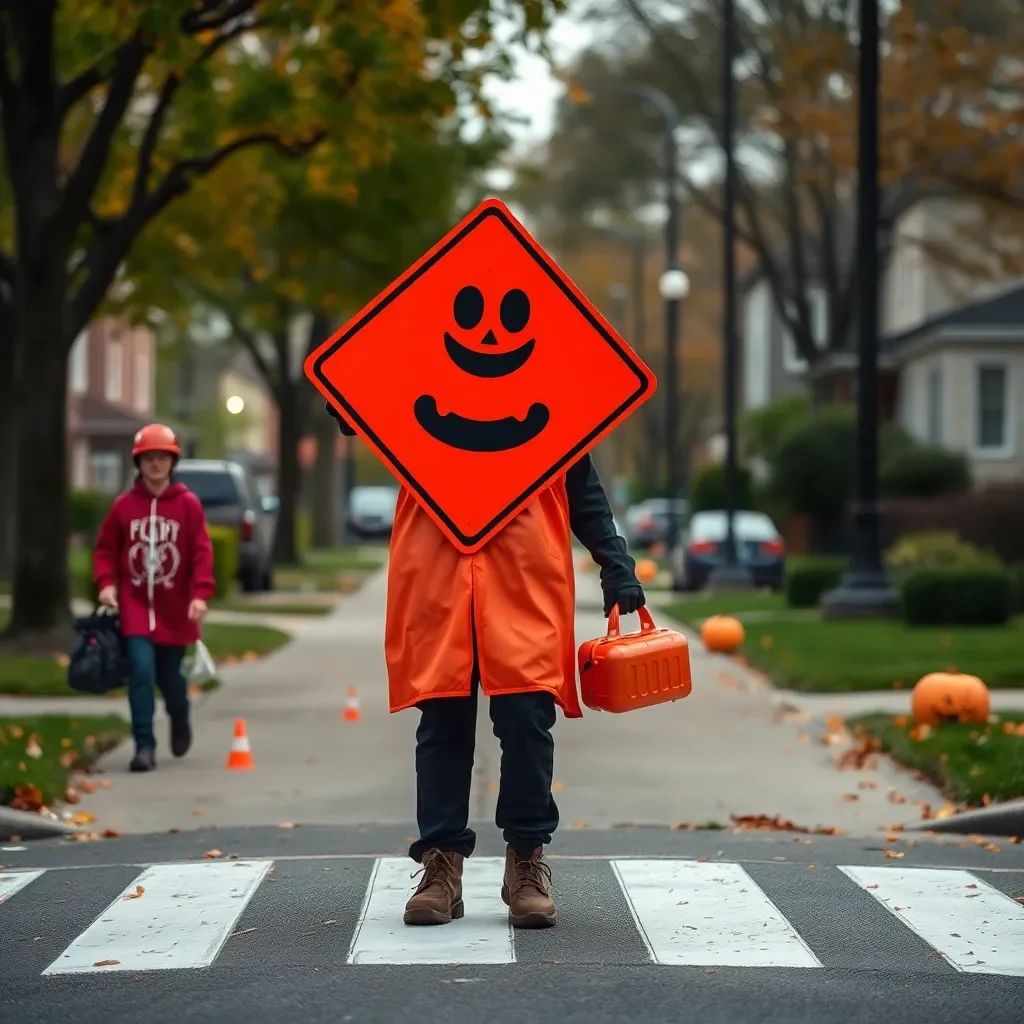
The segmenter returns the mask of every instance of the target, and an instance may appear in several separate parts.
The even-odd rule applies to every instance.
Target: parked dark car
[[[712,572],[723,561],[726,536],[727,516],[724,510],[708,510],[694,514],[680,534],[680,541],[671,554],[672,587],[676,591],[694,591],[703,588]],[[747,568],[752,576],[754,585],[778,590],[782,588],[785,566],[785,544],[771,518],[760,512],[741,510],[736,512],[733,520],[738,564]]]
[[[203,506],[209,525],[228,527],[237,531],[239,542],[238,578],[243,590],[250,592],[272,590],[272,557],[277,501],[274,497],[262,498],[250,473],[240,463],[222,460],[184,459],[179,462],[174,476],[196,494]]]
[[[667,540],[670,504],[668,498],[650,498],[629,508],[626,513],[627,540],[632,548],[647,549],[656,543],[663,543]],[[676,499],[675,505],[677,521],[680,525],[685,521],[688,511],[688,502],[684,499]]]

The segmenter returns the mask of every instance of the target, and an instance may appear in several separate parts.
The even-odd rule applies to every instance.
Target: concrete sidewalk
[[[96,827],[135,832],[280,823],[399,824],[415,818],[414,739],[418,713],[388,714],[383,649],[386,578],[382,571],[330,615],[315,619],[297,640],[261,662],[233,666],[223,672],[224,685],[196,709],[196,743],[187,758],[176,762],[167,751],[165,722],[158,723],[158,771],[147,775],[129,775],[130,743],[107,755],[100,765],[115,785],[83,797],[81,808],[97,815]],[[693,694],[678,703],[617,716],[587,711],[581,721],[557,721],[555,790],[564,829],[619,825],[730,824],[730,815],[775,814],[804,826],[838,826],[851,833],[869,834],[892,823],[919,821],[918,799],[939,807],[945,802],[938,791],[884,765],[867,772],[840,772],[834,762],[843,745],[822,745],[821,730],[783,713],[781,695],[724,657],[707,655],[692,637]],[[485,710],[481,707],[472,807],[473,821],[493,821],[500,753]],[[605,633],[596,574],[579,576],[577,642]],[[245,717],[257,767],[253,772],[232,772],[225,769],[235,717]],[[359,688],[362,721],[347,724],[341,718],[348,685]],[[624,629],[637,629],[635,615],[623,622]],[[908,802],[889,802],[892,789]]]

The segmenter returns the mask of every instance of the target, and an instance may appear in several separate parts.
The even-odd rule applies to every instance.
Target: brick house
[[[152,420],[155,401],[155,342],[151,331],[143,326],[132,327],[115,318],[105,317],[92,322],[73,343],[69,358],[68,395],[68,439],[70,485],[76,489],[93,489],[113,494],[123,490],[131,470],[131,448],[134,435],[139,428]]]

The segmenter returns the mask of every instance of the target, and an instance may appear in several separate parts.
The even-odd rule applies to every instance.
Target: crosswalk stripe
[[[465,861],[463,879],[463,896],[467,915],[441,927],[411,927],[403,923],[403,907],[417,885],[411,878],[413,864],[408,858],[380,858],[375,862],[347,959],[348,964],[503,964],[515,962],[515,953],[507,909],[499,897],[505,858],[475,857]]]
[[[1008,896],[965,870],[954,869],[840,866],[840,870],[871,895],[934,949],[955,969],[968,973],[1024,976],[1024,908]]]
[[[42,974],[46,975],[108,971],[129,971],[207,967],[214,961],[239,916],[273,864],[269,861],[237,861],[229,862],[176,863],[153,866],[143,871],[83,933]]]
[[[823,967],[818,959],[780,911],[740,865],[736,863],[613,859],[612,866],[652,959],[656,964],[755,967]]]
[[[16,893],[44,874],[45,870],[30,870],[4,874],[0,874],[0,905]]]

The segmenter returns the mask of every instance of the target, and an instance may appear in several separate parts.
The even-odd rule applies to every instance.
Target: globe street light
[[[667,211],[665,239],[666,243],[666,271],[663,280],[668,276],[669,293],[661,292],[666,305],[665,420],[666,481],[668,508],[666,547],[671,553],[678,536],[677,500],[679,467],[678,450],[678,418],[679,412],[678,389],[678,341],[681,303],[688,283],[678,264],[679,231],[678,170],[677,134],[680,126],[680,115],[675,103],[662,91],[646,85],[632,84],[625,87],[627,91],[651,102],[661,113],[665,123],[664,146],[664,168]],[[680,285],[680,273],[685,284]]]
[[[233,395],[228,398],[226,402],[226,408],[229,413],[233,415],[238,415],[244,410],[245,404],[244,400],[241,396]]]
[[[685,299],[689,293],[690,283],[688,276],[682,269],[671,269],[665,271],[660,277],[658,286],[661,297],[667,301],[679,301]]]

